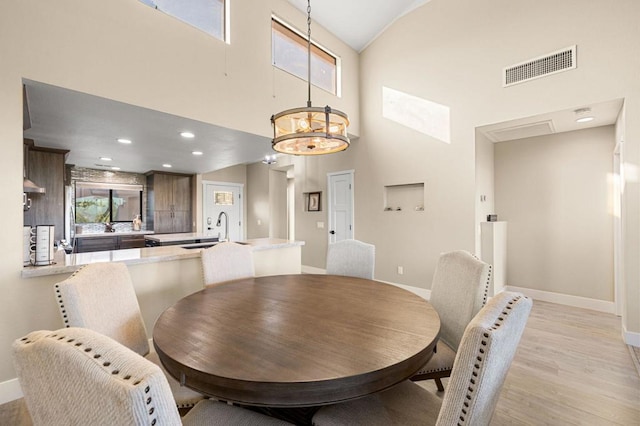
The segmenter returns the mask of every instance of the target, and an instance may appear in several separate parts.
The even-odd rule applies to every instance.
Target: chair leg
[[[440,378],[434,378],[434,379],[436,383],[437,388],[439,392],[443,392],[444,390],[444,388]]]

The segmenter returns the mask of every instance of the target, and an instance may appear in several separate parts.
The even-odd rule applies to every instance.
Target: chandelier
[[[350,143],[347,133],[349,122],[347,114],[327,106],[323,107],[313,107],[311,100],[311,11],[310,0],[308,0],[307,15],[308,38],[307,42],[308,68],[308,95],[307,106],[291,109],[272,115],[271,120],[274,132],[272,147],[275,151],[287,154],[300,155],[318,155],[338,152],[347,149]]]

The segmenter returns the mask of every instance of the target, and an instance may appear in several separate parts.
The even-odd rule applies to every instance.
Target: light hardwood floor
[[[622,341],[620,319],[613,315],[534,300],[533,308],[515,357],[504,385],[491,425],[640,425],[640,375],[636,369],[629,347]],[[420,382],[424,387],[436,393],[435,385],[429,382]]]
[[[538,301],[534,301],[532,312],[506,381],[491,426],[519,425],[640,425],[640,378],[629,349],[621,340],[620,319],[613,315]],[[31,424],[21,400],[0,406],[0,425],[26,426]],[[425,381],[420,384],[435,393],[436,389],[432,381]]]

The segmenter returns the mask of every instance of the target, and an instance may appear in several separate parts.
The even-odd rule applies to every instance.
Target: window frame
[[[108,208],[109,218],[108,223],[127,223],[133,220],[114,220],[113,207],[113,192],[120,190],[135,191],[139,188],[139,198],[138,213],[134,214],[134,219],[137,214],[142,218],[143,208],[143,203],[144,189],[142,185],[134,184],[115,184],[91,182],[75,182],[74,186],[73,217],[75,223],[79,224],[102,223],[104,222],[79,222],[78,219],[77,197],[78,185],[85,188],[93,188],[108,191]]]
[[[295,37],[289,37],[290,40],[306,48],[308,44],[308,36],[304,33],[272,13],[271,18],[271,62],[272,66],[293,76],[301,79],[306,82],[308,81],[307,73],[303,78],[295,74],[291,71],[277,64],[274,55],[274,39],[273,34],[274,30],[274,23],[283,28],[286,32],[278,31],[287,37],[289,33]],[[335,92],[329,90],[314,83],[312,78],[311,84],[315,87],[341,98],[342,87],[341,80],[341,58],[336,54],[319,43],[315,41],[312,36],[311,41],[311,54],[324,60],[328,58],[332,59],[335,72]]]
[[[154,0],[137,0],[140,2],[168,16],[206,33],[215,39],[220,40],[227,44],[230,44],[230,0],[220,0],[222,3],[222,28],[220,28],[220,32],[221,38],[206,30],[196,25],[191,21],[159,8],[157,4],[155,4]]]

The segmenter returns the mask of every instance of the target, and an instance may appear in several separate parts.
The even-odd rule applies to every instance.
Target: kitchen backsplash
[[[75,224],[76,234],[85,234],[104,233],[105,229],[105,223],[89,223],[87,224]],[[133,227],[131,222],[123,222],[121,223],[116,223],[112,226],[115,232],[133,232]],[[141,231],[146,231],[146,226],[144,221],[141,226]]]

